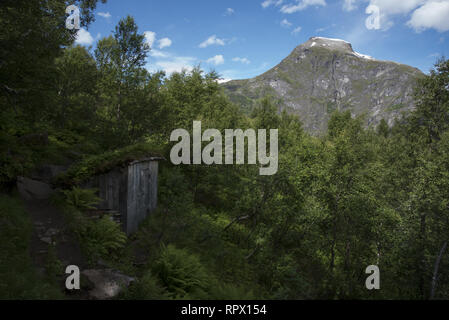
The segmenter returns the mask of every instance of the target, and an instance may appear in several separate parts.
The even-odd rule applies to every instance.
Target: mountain
[[[406,65],[387,61],[380,61],[368,56],[355,52],[350,43],[343,40],[317,37],[312,37],[305,43],[295,48],[292,53],[278,65],[263,74],[252,79],[230,81],[222,84],[231,100],[250,109],[255,100],[269,94],[280,99],[281,107],[299,115],[306,130],[312,133],[325,132],[331,114],[336,110],[351,110],[353,115],[365,115],[366,125],[376,125],[384,118],[391,126],[402,111],[407,111],[413,108],[413,89],[417,79],[424,75],[420,70]]]

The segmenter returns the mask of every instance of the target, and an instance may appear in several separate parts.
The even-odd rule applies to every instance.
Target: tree
[[[115,136],[114,142],[124,144],[132,142],[138,136],[135,132],[142,115],[141,110],[146,109],[147,105],[145,100],[148,87],[148,83],[155,84],[149,80],[151,79],[148,73],[143,67],[145,65],[147,54],[150,48],[145,41],[144,35],[138,33],[138,28],[133,18],[129,16],[127,18],[120,20],[115,30],[114,36],[100,40],[94,54],[96,59],[99,71],[102,76],[99,84],[103,110],[103,114],[106,118],[107,124],[106,128],[112,126],[112,136]]]
[[[97,92],[96,88],[99,74],[98,74],[95,61],[88,51],[81,46],[65,48],[63,55],[56,60],[57,76],[55,79],[55,86],[57,89],[57,97],[53,117],[54,125],[57,130],[65,130],[74,131],[80,134],[92,135],[97,124],[98,119],[96,111],[97,103]]]
[[[55,80],[60,76],[58,72],[55,60],[63,55],[64,49],[72,45],[76,36],[76,31],[65,28],[66,14],[66,7],[70,4],[78,5],[82,12],[82,26],[87,27],[93,20],[92,11],[96,8],[97,0],[80,0],[74,1],[52,0],[20,1],[6,0],[0,2],[0,22],[2,26],[0,33],[0,156],[1,160],[0,177],[1,185],[13,183],[16,176],[23,174],[32,167],[37,160],[36,154],[42,146],[34,142],[24,143],[29,137],[38,137],[40,141],[45,142],[48,133],[53,127],[54,116],[60,113],[58,90]]]
[[[5,109],[14,109],[15,115],[23,117],[29,122],[31,127],[36,127],[39,120],[51,113],[51,98],[53,94],[53,80],[56,75],[56,71],[54,67],[54,59],[62,54],[63,48],[72,44],[75,40],[76,32],[66,29],[65,25],[66,17],[66,8],[69,4],[77,4],[82,10],[82,26],[87,27],[93,20],[92,12],[96,7],[98,0],[86,0],[72,1],[52,0],[20,1],[4,0],[0,6],[0,19],[2,26],[0,41],[0,60],[2,64],[0,71],[0,90],[2,99],[0,103],[5,104]],[[107,0],[102,0],[103,4]]]
[[[441,139],[441,133],[449,128],[449,60],[440,59],[435,65],[435,68],[431,70],[430,75],[419,80],[415,94],[416,110],[411,117],[411,122],[413,127],[419,129],[423,129],[428,143],[430,144]]]

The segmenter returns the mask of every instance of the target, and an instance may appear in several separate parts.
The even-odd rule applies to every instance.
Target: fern
[[[151,274],[151,272],[147,272],[144,276],[134,283],[131,286],[122,296],[123,299],[130,300],[167,300],[170,298],[168,294],[164,288],[160,285],[158,279]]]
[[[156,274],[167,289],[173,298],[185,298],[192,294],[194,295],[200,292],[204,292],[208,287],[210,281],[210,277],[197,256],[191,254],[185,250],[178,249],[172,245],[168,245],[167,247],[163,247],[161,256],[156,263],[154,270]]]
[[[66,199],[66,203],[82,211],[90,210],[91,209],[95,209],[95,205],[97,205],[101,200],[96,194],[98,190],[92,189],[82,189],[78,187],[75,187],[71,190],[67,190],[63,191]]]
[[[80,236],[82,245],[88,257],[89,263],[95,263],[98,259],[113,260],[119,258],[120,251],[125,247],[127,240],[126,234],[120,230],[120,226],[108,216],[101,217],[101,219],[89,222]]]

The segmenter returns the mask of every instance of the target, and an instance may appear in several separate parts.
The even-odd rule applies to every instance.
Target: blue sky
[[[78,44],[95,46],[97,39],[110,35],[120,19],[130,15],[135,18],[140,32],[144,33],[153,50],[148,58],[147,68],[151,71],[164,70],[169,73],[200,64],[205,71],[214,69],[225,79],[242,79],[256,76],[275,66],[297,46],[314,36],[344,39],[352,43],[354,50],[381,60],[389,60],[411,65],[427,73],[438,57],[444,55],[449,56],[449,0],[244,0],[195,0],[191,1],[169,0],[160,1],[150,0],[108,0],[107,4],[99,4],[96,13],[96,21],[86,30],[79,31]]]

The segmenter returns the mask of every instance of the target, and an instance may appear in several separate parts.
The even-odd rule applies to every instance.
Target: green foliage
[[[216,286],[212,287],[208,295],[203,299],[218,300],[251,300],[260,299],[260,296],[255,295],[252,290],[247,289],[234,284],[218,284],[217,282]]]
[[[279,119],[277,115],[278,106],[274,102],[273,98],[271,96],[267,96],[260,100],[253,111],[252,117],[256,119],[255,124],[257,128],[270,129],[274,129],[279,127]]]
[[[167,246],[162,248],[162,252],[160,258],[156,261],[153,269],[155,274],[160,280],[162,284],[166,287],[169,292],[171,297],[176,298],[185,298],[205,291],[208,287],[210,277],[197,256],[190,254],[187,250],[179,249],[172,245]]]
[[[99,259],[110,260],[116,260],[120,258],[120,255],[127,242],[126,234],[121,230],[119,225],[108,216],[104,216],[97,220],[91,220],[79,227],[78,234],[82,248],[86,255],[90,264],[94,264],[98,262]]]
[[[19,175],[23,175],[33,168],[32,150],[20,144],[18,138],[7,133],[13,131],[14,129],[8,126],[4,130],[0,130],[0,183],[3,187],[15,179]]]
[[[77,133],[81,132],[90,137],[95,134],[95,125],[99,120],[96,106],[98,103],[96,88],[99,75],[95,61],[87,49],[81,46],[74,46],[66,49],[61,57],[57,58],[55,62],[57,70],[57,75],[55,82],[58,89],[57,101],[55,103],[56,107],[51,116],[54,123],[57,133],[65,132],[73,133]]]
[[[387,111],[396,111],[400,110],[404,108],[404,105],[402,104],[397,104],[393,105],[391,107],[387,108]]]
[[[336,111],[338,107],[337,106],[334,102],[328,101],[326,105],[327,113],[331,115]]]
[[[416,110],[411,117],[411,124],[414,128],[423,130],[422,135],[425,135],[429,142],[438,141],[441,137],[441,133],[449,128],[449,93],[448,89],[449,83],[449,60],[442,59],[436,63],[435,68],[431,72],[429,76],[422,78],[419,82],[415,92]]]
[[[32,228],[31,222],[21,203],[18,199],[4,195],[0,195],[0,299],[14,300],[27,299],[60,299],[62,294],[53,283],[42,278],[34,267],[29,254],[29,245],[31,236]]]
[[[63,99],[59,84],[54,83],[56,79],[60,79],[60,73],[56,62],[64,53],[64,48],[68,47],[75,41],[76,31],[65,29],[66,9],[69,4],[77,4],[82,10],[82,26],[87,27],[94,19],[92,11],[96,8],[98,0],[81,0],[71,1],[53,0],[19,1],[4,0],[0,6],[0,19],[2,26],[0,41],[0,60],[2,64],[0,72],[0,183],[3,189],[7,186],[14,183],[14,179],[19,175],[25,175],[38,164],[38,158],[45,144],[39,143],[34,144],[25,142],[30,136],[45,135],[55,126],[63,110],[67,110],[67,106],[59,103],[70,101],[69,97]],[[71,119],[79,124],[84,122],[75,120],[80,118],[79,111],[76,118]],[[72,116],[77,114],[68,109],[67,115]],[[78,92],[80,100],[84,92]],[[84,72],[81,77],[87,78]],[[87,112],[87,107],[82,109]],[[71,102],[70,107],[75,105]],[[77,77],[76,73],[71,75]]]
[[[91,177],[98,174],[105,173],[116,167],[125,165],[137,159],[148,157],[159,157],[157,150],[160,150],[160,147],[156,147],[155,144],[150,142],[151,143],[141,143],[129,146],[124,148],[106,152],[102,154],[89,156],[71,166],[67,172],[57,177],[55,183],[64,187],[68,187],[79,184],[86,181]]]
[[[82,211],[85,211],[90,209],[94,209],[95,207],[101,200],[96,194],[98,190],[92,189],[84,189],[77,187],[75,187],[70,190],[64,190],[63,192],[66,198],[67,204],[72,206]]]
[[[121,226],[117,223],[108,215],[104,215],[99,218],[90,217],[79,209],[81,208],[88,209],[92,203],[92,198],[96,198],[92,190],[81,190],[77,191],[86,195],[88,197],[81,201],[78,200],[78,208],[66,201],[57,198],[52,201],[58,203],[64,212],[68,227],[76,236],[83,252],[87,259],[89,264],[94,265],[101,259],[113,263],[119,262],[123,258],[124,250],[128,240],[126,234],[121,230]]]
[[[48,248],[46,260],[45,269],[46,275],[49,281],[50,282],[56,284],[58,279],[63,273],[63,266],[60,260],[58,259],[56,250],[56,246],[52,244],[50,244]]]
[[[153,276],[151,272],[147,272],[147,273],[130,286],[130,288],[123,294],[121,298],[127,300],[166,300],[170,299],[170,297],[166,290],[159,284],[159,280]]]
[[[120,21],[116,27],[114,35],[104,39],[100,40],[95,51],[95,56],[98,70],[101,75],[98,83],[101,121],[99,129],[103,138],[102,144],[115,147],[122,147],[136,142],[151,126],[152,115],[159,99],[148,96],[158,95],[154,90],[159,84],[159,78],[150,76],[144,67],[149,49],[143,34],[138,33],[137,25],[132,17],[128,16]]]
[[[387,123],[384,119],[382,119],[377,129],[378,134],[386,138],[388,138],[389,132],[390,134],[390,129]]]

